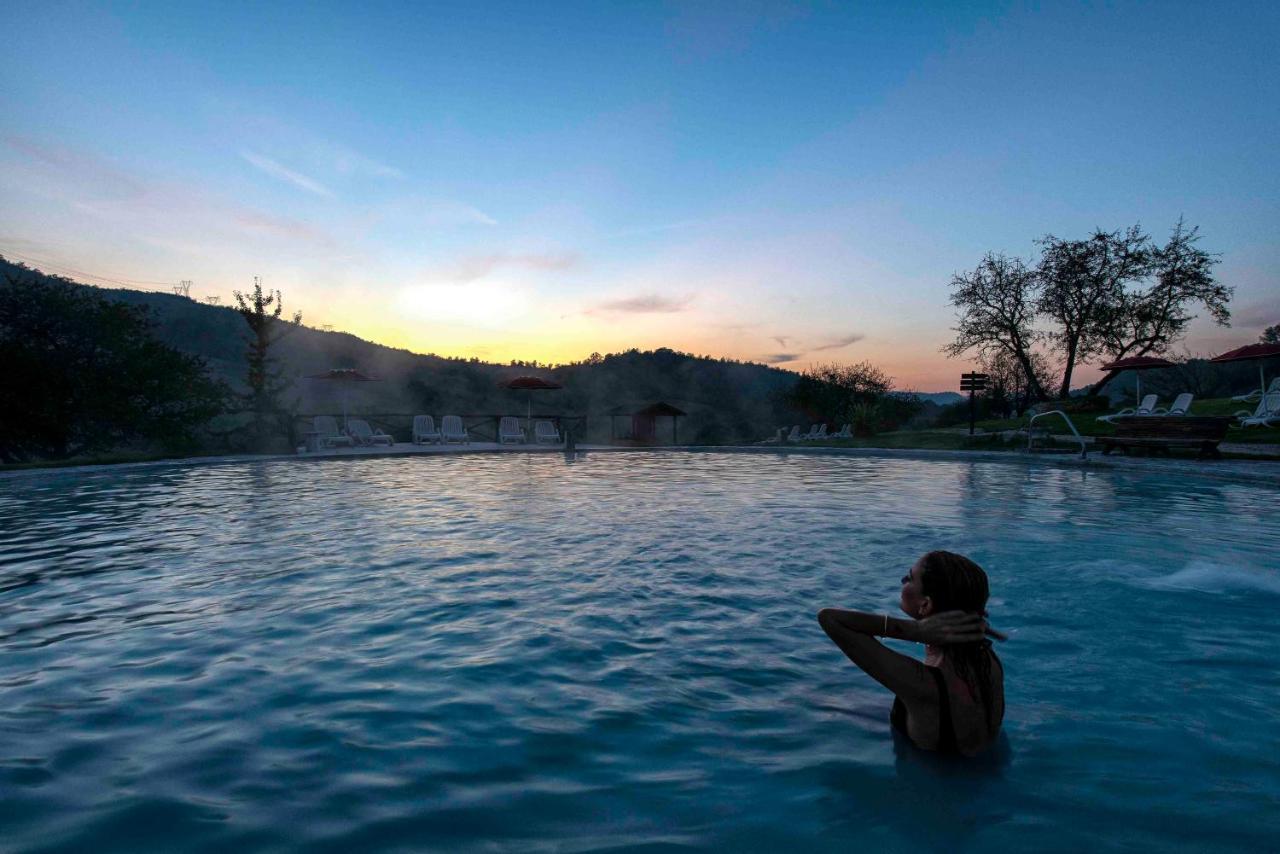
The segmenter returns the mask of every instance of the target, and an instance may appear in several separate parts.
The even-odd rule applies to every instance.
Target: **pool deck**
[[[1202,461],[1185,458],[1102,456],[1095,451],[1085,460],[1074,454],[1031,454],[1009,451],[980,451],[759,445],[739,446],[670,446],[642,447],[579,444],[577,454],[680,452],[859,457],[992,462],[1098,471],[1114,471],[1196,477],[1280,487],[1280,461],[1237,459]],[[248,454],[181,458],[140,462],[24,469],[0,472],[0,480],[36,476],[62,476],[155,466],[238,464],[257,462],[306,461],[470,454],[565,454],[564,446],[504,444],[475,442],[468,444],[432,445],[401,443],[390,446],[335,448],[297,454],[255,455]]]

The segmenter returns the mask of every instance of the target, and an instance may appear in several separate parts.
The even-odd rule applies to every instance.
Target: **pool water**
[[[1280,583],[1278,492],[1257,485],[1006,463],[773,454],[671,454],[511,455],[270,462],[41,474],[0,479],[0,843],[7,850],[825,850],[1230,850],[1271,848],[1280,812],[1280,672],[1276,652]],[[984,762],[945,761],[914,750],[889,732],[890,695],[848,663],[815,624],[820,606],[894,609],[901,575],[921,552],[948,547],[978,559],[993,581],[992,622],[1013,636],[998,649],[1007,669],[1005,737]]]

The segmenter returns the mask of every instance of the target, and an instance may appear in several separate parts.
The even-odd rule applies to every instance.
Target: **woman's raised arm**
[[[876,639],[876,635],[919,641],[917,621],[898,619],[881,614],[826,608],[818,613],[818,622],[826,633],[854,664],[896,695],[908,699],[928,699],[936,695],[936,684],[928,674],[920,661],[887,648]]]

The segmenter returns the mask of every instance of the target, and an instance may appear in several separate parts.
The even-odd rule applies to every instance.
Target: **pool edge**
[[[579,445],[578,453],[730,453],[739,454],[825,456],[995,462],[1007,464],[1088,470],[1170,474],[1267,486],[1280,489],[1280,462],[1244,460],[1212,461],[1118,457],[1079,458],[1073,455],[1039,456],[1013,451],[816,447],[687,445],[651,447],[631,447]],[[565,452],[561,447],[503,446],[478,445],[442,448],[427,446],[361,449],[355,455],[348,449],[301,454],[243,454],[178,458],[132,462],[0,471],[0,481],[22,478],[93,474],[102,472],[173,466],[218,465],[291,461],[302,462],[409,457],[528,453],[548,454]],[[1250,469],[1237,468],[1242,464],[1248,465]]]

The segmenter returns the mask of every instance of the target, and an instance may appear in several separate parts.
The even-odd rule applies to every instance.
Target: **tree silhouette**
[[[63,458],[110,450],[131,443],[157,444],[169,453],[192,450],[197,430],[225,407],[227,387],[208,376],[202,359],[180,353],[155,339],[148,309],[110,300],[97,291],[63,279],[23,271],[16,275],[6,272],[4,286],[0,287],[0,365],[0,462],[19,462],[36,458]]]
[[[234,292],[238,312],[248,325],[250,332],[249,346],[246,352],[248,392],[245,401],[254,418],[253,428],[257,446],[266,445],[275,431],[281,429],[288,435],[290,446],[294,443],[291,413],[282,405],[281,396],[288,384],[275,369],[271,349],[281,339],[295,331],[301,326],[302,315],[297,311],[289,322],[282,320],[283,305],[280,291],[264,292],[260,277],[254,277],[254,290],[247,295],[239,291]]]
[[[981,361],[992,361],[1002,356],[1012,359],[1020,368],[1028,394],[1037,401],[1046,397],[1032,349],[1038,335],[1034,328],[1038,281],[1034,271],[1027,268],[1021,260],[996,253],[988,253],[974,271],[953,275],[951,303],[959,312],[956,339],[942,350],[953,358],[975,349]]]
[[[1139,226],[1109,232],[1099,229],[1084,240],[1061,239],[1050,235],[1039,241],[1042,253],[1034,269],[1000,254],[988,253],[974,271],[953,276],[951,302],[959,314],[955,340],[942,349],[953,357],[975,350],[980,362],[991,364],[1003,353],[1017,361],[1031,400],[1046,399],[1045,360],[1032,348],[1040,340],[1049,343],[1061,369],[1057,397],[1069,397],[1075,368],[1096,359],[1111,361],[1131,356],[1164,353],[1183,336],[1194,315],[1189,310],[1196,303],[1203,305],[1218,324],[1227,325],[1232,289],[1219,283],[1211,274],[1217,258],[1197,247],[1198,228],[1187,229],[1180,219],[1166,245],[1157,247]],[[1110,380],[1110,376],[1096,386],[1099,390]]]
[[[1167,245],[1150,249],[1150,267],[1154,280],[1149,287],[1136,293],[1124,293],[1100,323],[1100,353],[1110,361],[1146,355],[1165,355],[1176,340],[1181,338],[1194,316],[1189,311],[1190,304],[1201,303],[1219,325],[1229,325],[1230,315],[1227,305],[1234,290],[1213,278],[1212,269],[1219,259],[1194,245],[1199,241],[1198,228],[1186,229],[1179,219]],[[1098,393],[1117,375],[1113,371],[1094,386],[1093,393]]]

